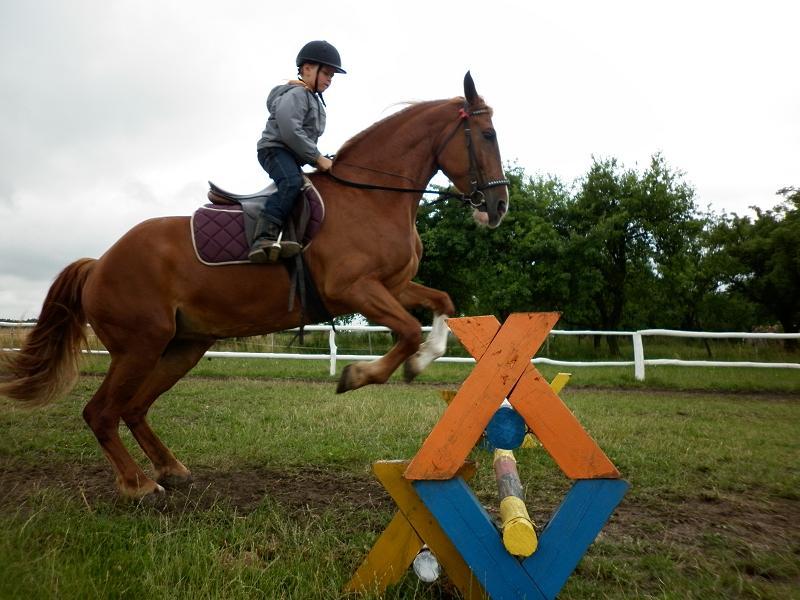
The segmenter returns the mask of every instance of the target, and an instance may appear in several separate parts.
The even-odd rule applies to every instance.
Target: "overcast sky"
[[[292,2],[242,1],[0,0],[0,318],[36,318],[49,283],[67,263],[84,256],[97,257],[134,224],[155,215],[188,215],[204,201],[208,178],[229,190],[245,194],[265,187],[265,175],[255,159],[255,144],[266,120],[265,99],[271,87],[295,76],[294,58],[305,41],[325,38],[339,48],[347,75],[338,75],[327,94],[328,129],[320,142],[321,151],[333,154],[349,137],[396,109],[397,102],[461,96],[463,73],[471,68],[479,92],[492,105],[503,158],[532,174],[550,174],[570,182],[588,172],[593,157],[617,157],[626,167],[643,169],[657,151],[695,187],[697,205],[745,215],[750,205],[771,209],[778,201],[777,188],[800,184],[800,52],[797,43],[800,2],[723,2],[556,2],[518,1]]]

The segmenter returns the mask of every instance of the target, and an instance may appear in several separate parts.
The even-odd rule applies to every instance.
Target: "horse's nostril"
[[[501,215],[505,214],[507,210],[507,206],[506,202],[502,201],[501,200],[498,204],[498,213]]]

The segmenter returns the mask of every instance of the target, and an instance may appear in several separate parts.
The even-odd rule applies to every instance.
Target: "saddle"
[[[245,195],[234,194],[226,191],[209,181],[208,199],[212,202],[197,209],[191,219],[192,242],[198,259],[203,263],[211,266],[249,263],[247,255],[253,240],[257,219],[264,205],[277,190],[274,182],[257,193]],[[284,239],[299,242],[306,250],[323,223],[325,211],[323,200],[309,179],[304,176],[304,184],[291,216],[284,228]]]
[[[213,266],[239,264],[251,264],[247,255],[253,240],[256,222],[264,205],[277,190],[274,183],[255,194],[239,195],[228,192],[209,181],[208,199],[212,202],[197,209],[191,218],[191,238],[198,260],[207,265]],[[290,276],[290,290],[287,309],[292,310],[297,295],[300,307],[300,330],[298,336],[302,345],[304,324],[326,321],[330,321],[332,317],[325,306],[307,268],[302,253],[283,263]],[[308,178],[304,176],[304,183],[289,220],[284,226],[284,239],[300,242],[305,252],[321,227],[325,213],[322,197]]]

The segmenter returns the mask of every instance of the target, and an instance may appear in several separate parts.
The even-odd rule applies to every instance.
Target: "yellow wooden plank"
[[[367,556],[345,588],[346,592],[367,591],[383,592],[387,586],[395,584],[401,579],[424,544],[403,514],[398,512],[376,542]]]
[[[436,520],[418,496],[410,481],[404,478],[403,474],[409,461],[379,461],[373,464],[373,470],[380,482],[392,497],[410,525],[434,554],[445,572],[464,597],[471,600],[482,599],[486,597],[482,587],[455,547],[441,528]],[[475,475],[475,464],[467,463],[455,474],[467,481]]]
[[[439,393],[441,398],[445,401],[446,404],[450,404],[450,403],[455,396],[458,390],[441,390]]]
[[[558,394],[565,386],[568,382],[571,377],[570,373],[559,372],[553,379],[549,384],[554,393]]]

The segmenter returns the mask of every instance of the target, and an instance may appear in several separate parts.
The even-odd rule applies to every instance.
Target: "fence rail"
[[[532,359],[532,363],[569,367],[610,367],[633,366],[635,378],[641,381],[645,380],[645,366],[667,365],[693,367],[731,367],[800,369],[800,363],[780,362],[724,361],[645,358],[643,337],[648,336],[713,339],[735,339],[800,340],[800,333],[703,332],[662,329],[646,329],[635,331],[563,330],[551,330],[551,336],[624,336],[632,338],[634,361],[567,361],[540,357]],[[372,360],[381,356],[370,354],[339,354],[335,335],[350,332],[376,332],[389,333],[390,329],[380,326],[354,325],[338,326],[335,330],[329,325],[314,325],[305,327],[306,331],[328,332],[329,353],[287,353],[263,352],[208,351],[204,356],[214,358],[278,359],[291,359],[328,361],[330,375],[335,375],[338,361]],[[442,356],[437,362],[462,363],[476,362],[474,358],[449,356]],[[35,323],[0,321],[0,328],[32,327]],[[88,350],[92,354],[109,354],[104,350]],[[428,326],[422,328],[424,333],[432,329]],[[12,348],[3,348],[4,352],[17,350]]]

